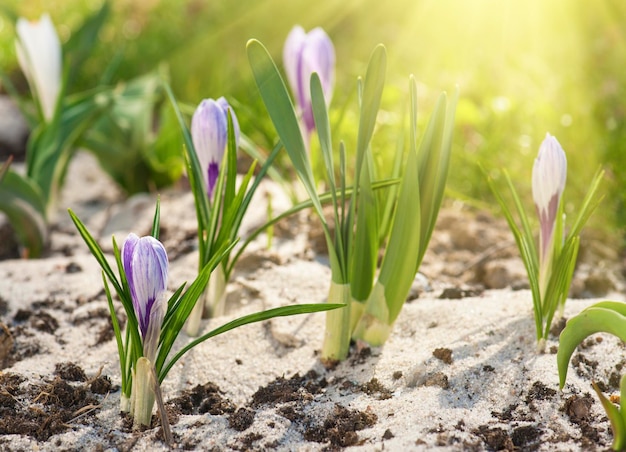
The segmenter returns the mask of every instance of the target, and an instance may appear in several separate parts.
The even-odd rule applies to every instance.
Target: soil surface
[[[582,344],[573,357],[565,389],[559,390],[555,354],[564,320],[555,324],[544,354],[536,353],[532,301],[523,267],[506,224],[487,213],[474,211],[461,204],[451,203],[442,210],[431,245],[388,343],[377,349],[355,342],[346,361],[327,368],[318,360],[325,323],[323,313],[278,319],[234,330],[198,346],[173,367],[162,387],[174,444],[166,445],[160,419],[155,413],[150,429],[133,431],[132,422],[119,412],[120,376],[116,345],[99,269],[64,211],[71,207],[110,253],[112,233],[120,244],[130,231],[144,236],[150,229],[156,195],[140,195],[125,200],[89,155],[79,154],[72,165],[52,228],[50,247],[44,259],[18,260],[19,250],[9,238],[10,229],[0,220],[0,450],[191,450],[452,450],[607,450],[613,441],[609,422],[591,387],[592,380],[608,395],[617,395],[625,360],[623,343],[608,335],[594,335]],[[304,212],[275,226],[271,247],[263,234],[243,254],[228,288],[228,304],[226,316],[205,321],[201,327],[205,332],[244,314],[287,304],[323,302],[331,279],[317,223],[312,215]],[[590,234],[583,236],[580,260],[565,313],[567,319],[600,298],[623,299],[623,260],[615,251]],[[170,290],[194,278],[197,261],[193,199],[182,185],[161,193],[162,239],[170,257]],[[269,195],[275,213],[290,206],[287,197],[272,183],[263,183],[242,231],[245,235],[265,221]],[[191,340],[183,333],[174,348],[181,347]],[[118,305],[118,320],[122,326],[126,318]]]

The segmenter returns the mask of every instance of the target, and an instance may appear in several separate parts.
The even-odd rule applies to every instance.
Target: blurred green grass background
[[[626,137],[625,116],[626,3],[618,0],[590,3],[583,0],[471,0],[391,0],[387,2],[368,0],[329,0],[311,1],[263,0],[213,1],[191,0],[111,0],[112,14],[101,35],[101,40],[74,89],[89,88],[119,51],[123,58],[115,78],[122,80],[143,74],[163,62],[168,63],[173,87],[179,99],[195,104],[205,97],[227,96],[235,106],[243,130],[262,146],[269,147],[275,136],[253,82],[244,47],[250,37],[262,41],[278,62],[281,58],[283,41],[293,24],[326,29],[337,50],[337,83],[333,100],[334,118],[343,117],[338,138],[345,139],[350,151],[356,120],[355,80],[364,70],[371,50],[379,41],[386,45],[389,57],[388,82],[373,148],[385,166],[385,149],[395,146],[406,106],[409,73],[414,73],[419,83],[421,121],[423,125],[439,91],[460,88],[449,188],[451,197],[496,209],[479,164],[497,178],[502,167],[508,169],[530,209],[530,178],[533,161],[547,131],[556,136],[567,153],[569,169],[565,196],[567,213],[580,204],[595,171],[601,166],[608,170],[604,190],[608,197],[590,224],[613,237],[623,239],[626,222]],[[101,3],[87,0],[4,0],[5,5],[31,20],[48,10],[64,42],[86,15],[98,9]],[[15,57],[13,25],[0,15],[0,68],[19,80],[20,76]]]

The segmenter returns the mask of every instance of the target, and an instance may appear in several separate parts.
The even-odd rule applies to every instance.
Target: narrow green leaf
[[[578,235],[589,218],[604,198],[595,196],[604,176],[604,171],[600,170],[596,174],[593,179],[589,189],[583,201],[583,203],[580,209],[577,217],[570,231],[569,235]]]
[[[372,188],[370,176],[370,160],[366,159],[365,164],[362,169],[358,210],[356,214],[356,230],[354,238],[353,255],[350,260],[352,264],[350,280],[352,298],[356,301],[362,302],[366,301],[372,289],[378,261],[379,238],[378,227],[379,216],[376,196]]]
[[[417,157],[414,152],[409,152],[404,175],[401,182],[397,208],[395,213],[388,245],[383,258],[378,279],[385,289],[385,297],[389,310],[389,321],[393,324],[403,305],[414,278],[417,270],[416,265],[420,244],[420,194],[419,175]]]
[[[234,130],[231,110],[228,108],[227,121],[227,136],[226,167],[227,176],[226,177],[226,185],[224,191],[223,205],[227,208],[232,205],[233,200],[235,197],[237,170],[237,145]]]
[[[295,169],[310,197],[316,210],[324,223],[322,209],[318,198],[305,144],[303,140],[296,114],[285,84],[275,64],[264,46],[258,40],[249,40],[247,46],[247,52],[249,61],[258,89],[282,143],[290,157]]]
[[[379,43],[374,50],[370,58],[363,85],[359,127],[357,143],[356,177],[359,177],[364,156],[370,142],[374,129],[379,108],[385,81],[386,65],[386,51],[384,46]]]
[[[157,196],[156,202],[155,213],[153,218],[153,222],[151,232],[151,236],[158,240],[159,239],[160,227],[160,196]]]

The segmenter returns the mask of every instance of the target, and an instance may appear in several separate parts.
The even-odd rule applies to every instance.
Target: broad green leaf
[[[69,68],[66,82],[69,86],[73,85],[77,76],[86,60],[91,57],[95,45],[99,40],[99,33],[108,16],[110,9],[108,1],[104,1],[100,9],[95,13],[84,21],[80,28],[71,33],[70,38],[63,48],[64,58]]]
[[[274,62],[264,46],[258,40],[249,40],[247,46],[247,52],[250,65],[258,88],[264,103],[280,139],[290,157],[295,169],[310,197],[316,210],[324,223],[322,209],[318,198],[305,144],[303,140],[296,114],[284,82]]]
[[[407,294],[415,277],[417,259],[420,246],[420,192],[419,177],[417,157],[414,152],[409,152],[404,173],[400,187],[398,202],[391,230],[389,241],[382,262],[378,279],[385,289],[385,297],[389,310],[389,321],[393,323],[397,317],[404,303]]]
[[[604,395],[595,382],[593,382],[592,387],[598,396],[610,422],[614,438],[612,446],[613,450],[623,450],[626,446],[626,424],[618,408],[607,398]]]
[[[446,112],[445,125],[442,134],[442,139],[439,148],[436,152],[438,163],[433,189],[430,200],[430,205],[428,221],[422,231],[421,245],[422,247],[418,261],[418,267],[423,258],[434,229],[442,202],[447,180],[451,155],[455,113],[459,94],[457,88],[454,95],[446,108]],[[429,182],[421,180],[421,187]],[[425,196],[422,192],[422,200]],[[424,225],[424,219],[421,224]],[[422,205],[422,211],[424,210]]]
[[[297,305],[275,308],[247,315],[227,323],[196,339],[184,347],[163,367],[159,373],[159,382],[162,382],[173,365],[188,351],[197,345],[213,337],[244,325],[252,323],[259,322],[282,316],[288,316],[326,311],[344,307],[346,305],[340,304],[319,303],[317,304],[307,304]]]
[[[606,332],[614,335],[623,341],[626,341],[626,317],[622,313],[624,308],[614,309],[612,304],[596,304],[584,310],[579,314],[568,321],[565,328],[562,332],[559,339],[559,346],[557,356],[557,361],[560,383],[560,387],[563,388],[566,378],[570,359],[577,346],[586,338],[591,335],[600,332]]]
[[[385,81],[386,65],[386,51],[384,46],[379,44],[374,50],[370,58],[363,85],[357,146],[356,177],[358,178],[366,151],[369,145],[374,129],[379,108]]]
[[[365,302],[371,292],[378,261],[379,240],[378,225],[379,219],[377,201],[370,178],[370,162],[367,158],[362,169],[360,192],[358,199],[358,208],[356,214],[356,229],[351,260],[352,264],[350,280],[351,286],[351,296],[356,301]]]
[[[46,245],[48,237],[48,227],[46,219],[45,202],[39,186],[26,177],[9,170],[5,170],[4,176],[0,182],[0,210],[6,214],[20,243],[26,251],[26,255],[32,258],[39,257]]]
[[[47,208],[51,208],[51,203],[55,198],[63,183],[69,162],[75,152],[79,141],[85,132],[108,106],[110,99],[102,90],[98,89],[72,97],[51,123],[41,123],[31,136],[27,145],[27,174],[29,178],[37,183],[42,191]]]

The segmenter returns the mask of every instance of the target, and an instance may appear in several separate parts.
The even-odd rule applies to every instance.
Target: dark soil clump
[[[189,415],[194,414],[202,414],[221,415],[235,412],[235,405],[228,399],[222,396],[222,392],[216,384],[209,382],[203,385],[198,385],[191,389],[182,393],[182,395],[171,400],[167,403],[168,408],[172,409],[179,414]]]
[[[82,421],[100,407],[99,400],[94,395],[87,384],[71,384],[59,374],[66,373],[62,370],[54,380],[24,388],[20,385],[25,379],[15,374],[0,374],[0,421],[0,434],[19,434],[33,437],[40,441],[46,441],[51,436],[71,428],[73,423]],[[65,365],[61,364],[56,367],[63,370]]]
[[[276,404],[304,400],[313,400],[313,396],[319,393],[328,384],[324,378],[318,380],[319,375],[314,370],[310,370],[303,378],[298,373],[288,380],[281,377],[278,378],[265,387],[259,389],[252,397],[252,406],[257,407],[266,404]]]
[[[353,446],[358,444],[359,438],[356,432],[365,428],[373,426],[377,421],[377,417],[374,413],[366,411],[350,410],[340,405],[336,405],[333,413],[326,418],[321,424],[313,425],[306,430],[304,434],[304,438],[309,441],[313,441],[322,443],[329,442],[334,446],[345,447]]]

